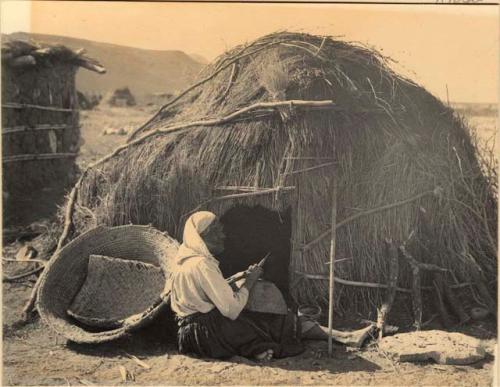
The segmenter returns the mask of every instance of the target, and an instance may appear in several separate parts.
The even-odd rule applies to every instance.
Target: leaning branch
[[[394,208],[405,205],[418,200],[423,197],[429,195],[438,193],[437,189],[431,191],[426,191],[408,199],[390,204],[364,211],[347,218],[342,221],[338,223],[333,227],[323,233],[313,240],[304,245],[300,249],[304,252],[310,249],[314,246],[332,233],[334,229],[337,229],[353,221],[363,217]]]
[[[286,100],[288,101],[268,102],[259,102],[238,110],[224,117],[220,118],[194,121],[186,123],[181,123],[164,128],[151,131],[132,141],[124,144],[118,147],[111,153],[92,164],[88,168],[94,167],[107,161],[126,149],[131,146],[140,144],[149,138],[156,135],[163,134],[170,134],[185,130],[194,127],[199,127],[204,126],[208,127],[222,125],[230,122],[241,116],[263,110],[272,109],[267,113],[271,114],[278,108],[289,106],[305,109],[318,109],[339,110],[341,109],[330,100],[315,100],[311,101],[303,100]]]
[[[235,58],[219,68],[210,75],[189,87],[182,92],[173,99],[166,104],[161,107],[158,112],[145,123],[141,126],[136,129],[132,132],[126,142],[132,141],[136,136],[139,133],[158,118],[167,108],[171,106],[191,91],[209,81],[242,58],[252,55],[269,47],[273,45],[279,44],[281,42],[274,42],[269,44],[247,53],[241,55],[236,57]]]
[[[132,132],[126,142],[132,141],[135,138],[137,134],[144,130],[147,126],[154,122],[166,109],[178,101],[187,94],[198,87],[211,80],[221,72],[235,63],[244,58],[250,56],[273,46],[280,45],[286,45],[295,47],[305,51],[315,57],[319,57],[318,55],[320,50],[319,48],[306,42],[290,40],[280,40],[267,43],[252,51],[239,55],[235,56],[225,64],[219,68],[210,75],[189,87],[182,92],[173,99],[159,109],[159,111],[145,123]],[[314,52],[300,44],[308,44],[317,50]]]
[[[2,135],[13,133],[25,132],[45,130],[57,130],[72,129],[76,127],[74,125],[60,124],[40,124],[42,125],[27,126],[23,125],[11,127],[4,127],[2,130]]]
[[[349,286],[360,287],[374,288],[383,289],[387,289],[388,285],[377,283],[368,282],[352,281],[343,279],[338,277],[334,277],[334,281],[341,284]],[[321,274],[314,274],[304,273],[299,271],[295,271],[295,273],[305,278],[312,279],[325,280],[329,280],[329,276]],[[396,291],[407,293],[411,293],[410,289],[395,287]]]
[[[277,192],[288,192],[294,190],[296,186],[291,186],[287,187],[280,187],[264,189],[255,190],[242,193],[225,195],[211,198],[199,204],[189,212],[181,216],[181,221],[191,214],[199,210],[205,206],[213,202],[226,200],[231,199],[238,199],[244,197],[254,196],[265,195]]]
[[[102,65],[95,61],[89,58],[81,56],[78,60],[78,65],[88,70],[102,74],[106,73],[106,70]]]
[[[75,112],[78,110],[72,109],[59,107],[49,106],[30,104],[20,103],[6,102],[2,104],[3,109],[4,108],[17,109],[34,109],[50,111],[65,112]]]
[[[236,78],[238,69],[238,62],[234,62],[233,65],[229,79],[228,84],[223,92],[218,99],[218,101],[221,101],[225,99],[229,92]]]
[[[360,287],[364,287],[380,289],[387,289],[388,285],[384,284],[368,282],[353,281],[340,278],[334,276],[334,280],[339,283],[349,286]],[[304,273],[300,271],[295,270],[295,273],[302,278],[322,280],[329,280],[329,276],[322,274],[314,274]],[[467,287],[475,284],[467,282],[468,283],[461,283],[449,286],[453,289]],[[396,291],[410,294],[413,293],[411,289],[396,287]],[[428,291],[435,289],[432,287],[423,287],[420,289]]]
[[[76,158],[78,154],[76,153],[49,153],[43,154],[37,153],[39,154],[23,154],[10,156],[6,156],[2,158],[2,163],[11,163],[24,161],[39,160],[63,159],[66,158]]]
[[[329,163],[325,163],[318,165],[306,168],[288,172],[284,173],[284,176],[289,175],[298,174],[315,170],[327,167],[332,166],[336,163],[335,162],[331,162]]]
[[[418,269],[423,270],[434,271],[443,272],[447,272],[450,270],[443,268],[442,268],[434,264],[423,263],[416,260],[406,249],[404,245],[400,245],[399,249],[404,257],[410,264],[413,267],[418,267]]]
[[[226,195],[217,197],[210,199],[210,202],[219,201],[230,199],[245,197],[252,196],[256,196],[268,194],[280,191],[290,191],[295,189],[294,185],[288,187],[281,187],[257,190],[253,192],[247,192],[243,193]]]
[[[70,197],[67,205],[65,217],[65,226],[61,237],[58,244],[58,250],[62,247],[69,233],[69,229],[71,225],[71,219],[78,190],[82,182],[84,177],[88,171],[108,161],[130,147],[135,145],[139,145],[151,137],[161,134],[169,134],[190,128],[200,126],[215,126],[227,123],[245,114],[253,112],[260,109],[272,109],[287,106],[293,106],[301,108],[310,108],[333,109],[338,107],[330,100],[314,101],[294,100],[289,101],[269,102],[260,102],[238,110],[224,117],[217,119],[196,121],[188,123],[180,124],[162,129],[158,129],[147,133],[133,141],[117,147],[114,151],[91,164],[87,167],[70,193]]]

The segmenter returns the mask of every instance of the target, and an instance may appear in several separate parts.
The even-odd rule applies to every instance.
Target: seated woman
[[[172,278],[171,297],[171,306],[178,319],[178,346],[181,353],[193,353],[201,356],[215,358],[228,358],[236,355],[261,360],[299,355],[305,349],[300,338],[321,339],[328,339],[327,330],[317,324],[302,320],[292,313],[286,315],[252,312],[244,309],[250,291],[263,272],[257,265],[252,265],[247,271],[246,281],[239,290],[234,291],[224,278],[219,268],[219,261],[211,254],[220,254],[224,247],[224,236],[221,225],[212,212],[201,211],[191,215],[186,222],[183,235],[183,242],[176,257]],[[342,343],[359,346],[371,331],[373,327],[369,327],[353,333],[334,331],[333,338]]]

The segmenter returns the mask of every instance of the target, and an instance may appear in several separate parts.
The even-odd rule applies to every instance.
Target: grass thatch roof
[[[384,244],[386,237],[401,244],[409,239],[405,248],[419,261],[438,265],[451,271],[450,281],[458,283],[496,281],[496,210],[493,182],[483,174],[476,150],[468,129],[452,110],[415,83],[396,74],[387,66],[386,59],[368,48],[328,38],[295,33],[276,33],[229,51],[204,70],[200,82],[164,107],[146,124],[133,134],[128,144],[96,164],[85,173],[71,198],[78,197],[74,219],[77,234],[95,224],[118,225],[130,223],[150,224],[179,238],[186,214],[196,208],[209,208],[220,213],[239,202],[283,210],[289,206],[293,208],[293,251],[289,270],[293,296],[300,302],[324,302],[327,298],[328,281],[322,280],[328,271],[329,233],[312,246],[307,244],[330,229],[332,173],[338,177],[338,221],[352,217],[362,211],[418,197],[401,205],[354,220],[337,229],[337,257],[350,259],[336,265],[336,277],[346,280],[387,284],[389,264]],[[336,291],[337,310],[374,302],[380,291],[340,285]],[[398,287],[411,288],[411,271],[409,265],[401,264]],[[256,188],[282,189],[272,191],[220,199],[220,195],[239,194]],[[472,286],[463,293],[476,296],[479,288]],[[431,286],[430,277],[424,276],[423,286]],[[321,168],[311,168],[320,164],[328,164]],[[238,187],[228,193],[228,187]]]
[[[3,39],[1,50],[1,54],[2,64],[10,68],[19,68],[23,69],[40,66],[52,66],[63,63],[69,64],[84,68],[101,74],[107,71],[99,62],[85,55],[85,50],[81,49],[75,51],[63,45],[51,45],[34,41],[11,39]]]

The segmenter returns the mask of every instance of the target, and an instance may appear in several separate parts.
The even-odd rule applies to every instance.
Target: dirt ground
[[[77,161],[80,167],[83,168],[90,163],[109,153],[126,141],[127,135],[120,135],[116,134],[104,135],[104,131],[123,129],[125,132],[129,132],[144,123],[157,111],[157,107],[145,106],[139,106],[128,108],[116,107],[98,106],[95,110],[80,111],[80,119],[82,143]]]
[[[351,350],[341,346],[335,346],[333,358],[326,357],[327,342],[307,342],[307,352],[297,357],[272,361],[266,364],[255,363],[244,358],[234,358],[229,361],[215,361],[184,356],[177,354],[174,337],[163,329],[161,322],[116,342],[93,346],[77,345],[69,342],[52,331],[37,318],[26,326],[18,323],[22,308],[29,296],[34,279],[20,283],[3,283],[3,385],[120,385],[124,384],[147,385],[380,385],[487,386],[492,384],[494,363],[493,353],[496,342],[496,325],[494,321],[476,322],[456,330],[485,340],[488,355],[483,361],[467,366],[447,366],[430,363],[415,364],[398,362],[372,344],[361,350]],[[135,127],[151,116],[152,107],[131,109],[121,108],[103,108],[98,110],[82,112],[81,116],[83,144],[78,164],[85,166],[125,141],[126,136],[111,135],[103,136],[102,131],[108,128],[114,129]],[[7,246],[2,253],[5,258],[13,258],[17,248]],[[488,120],[488,125],[480,129],[490,136],[496,130]],[[11,272],[14,264],[4,262],[4,270]],[[124,383],[121,374],[126,369],[130,380]]]
[[[360,351],[348,349],[342,346],[335,346],[333,359],[326,356],[327,342],[307,342],[307,352],[297,357],[271,361],[267,364],[259,364],[243,358],[234,358],[227,361],[216,361],[188,357],[177,353],[174,338],[166,332],[161,331],[161,325],[152,326],[116,342],[95,346],[70,344],[62,337],[53,332],[38,319],[24,327],[16,323],[23,305],[30,293],[31,284],[3,284],[3,336],[3,385],[120,385],[125,384],[148,385],[382,385],[414,386],[418,385],[451,386],[488,386],[492,384],[494,362],[493,353],[496,341],[492,332],[493,322],[477,322],[460,331],[485,339],[485,345],[489,353],[485,360],[469,366],[447,366],[428,363],[419,364],[399,363],[372,344]],[[124,367],[135,379],[123,383],[119,367]],[[142,366],[130,356],[135,356],[143,362]]]

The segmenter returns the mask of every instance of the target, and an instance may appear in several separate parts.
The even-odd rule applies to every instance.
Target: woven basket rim
[[[64,246],[52,256],[41,275],[39,290],[37,294],[36,305],[41,317],[44,322],[58,333],[64,336],[69,340],[80,343],[96,343],[108,341],[116,339],[141,326],[144,322],[149,320],[156,316],[160,311],[169,301],[170,297],[170,293],[163,293],[159,296],[157,301],[146,310],[138,314],[129,317],[122,321],[122,325],[114,329],[97,332],[90,332],[78,327],[79,334],[74,334],[74,329],[64,329],[66,325],[73,328],[77,325],[72,324],[67,320],[57,317],[55,318],[63,323],[55,325],[51,323],[52,315],[49,308],[46,307],[43,297],[44,293],[43,290],[46,285],[47,276],[53,266],[56,265],[62,254],[66,253],[87,239],[98,233],[102,233],[115,232],[121,230],[140,230],[155,235],[160,238],[164,238],[166,242],[179,246],[178,242],[166,232],[162,232],[158,230],[151,225],[140,225],[128,224],[130,225],[112,226],[101,225],[86,231]],[[167,272],[165,274],[165,281],[168,277]]]

